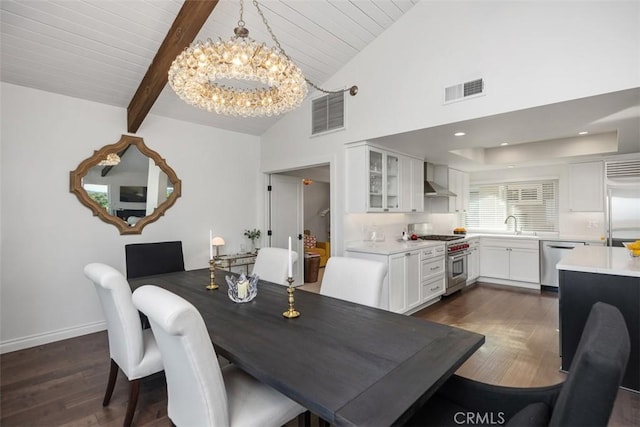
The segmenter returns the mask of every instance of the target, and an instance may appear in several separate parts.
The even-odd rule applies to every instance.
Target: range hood
[[[425,179],[423,188],[425,197],[456,197],[457,195],[444,186],[439,184],[434,181],[433,176],[433,165],[426,162],[424,164],[424,175]]]

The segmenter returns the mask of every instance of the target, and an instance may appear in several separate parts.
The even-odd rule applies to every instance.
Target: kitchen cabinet
[[[468,208],[469,180],[469,176],[467,173],[457,170],[449,168],[448,171],[448,189],[457,195],[449,197],[449,213],[458,212],[466,212]]]
[[[480,264],[480,276],[492,279],[502,279],[506,281],[517,282],[523,282],[534,284],[536,288],[539,288],[540,277],[539,274],[539,244],[537,239],[530,239],[486,238],[481,238],[480,253],[480,257],[482,261]]]
[[[409,314],[417,311],[438,300],[445,291],[445,258],[446,250],[444,244],[428,245],[417,243],[415,249],[397,251],[397,245],[405,245],[395,242],[373,247],[353,246],[345,251],[345,256],[372,260],[385,263],[388,267],[388,272],[383,282],[383,288],[380,308],[398,313]]]
[[[415,250],[389,256],[389,283],[393,285],[390,290],[389,307],[390,311],[401,313],[409,310],[415,307],[421,303],[420,290],[420,250]]]
[[[600,161],[595,162],[590,162],[569,164],[569,210],[579,212],[602,212],[604,209],[604,164]]]
[[[469,247],[468,266],[468,271],[467,286],[471,285],[477,281],[480,275],[480,242],[479,238],[468,238]]]
[[[418,199],[418,187],[422,192],[422,160],[387,150],[365,143],[349,145],[346,152],[347,173],[347,208],[349,212],[422,212],[424,209],[422,193]],[[420,170],[416,169],[417,163],[421,165]]]
[[[446,278],[445,273],[445,257],[446,249],[444,245],[421,250],[421,276],[420,280],[421,288],[421,302],[426,303],[445,293]]]
[[[468,208],[469,178],[469,174],[458,170],[452,169],[445,165],[433,165],[433,181],[441,186],[446,188],[457,196],[445,197],[428,197],[429,211],[432,213],[459,213],[466,212]]]
[[[410,158],[410,172],[411,170],[410,179],[410,203],[408,207],[408,212],[424,212],[424,162],[422,159],[414,158]]]

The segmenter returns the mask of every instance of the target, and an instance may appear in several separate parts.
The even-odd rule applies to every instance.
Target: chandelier
[[[304,99],[308,91],[307,83],[324,93],[334,93],[348,91],[354,96],[357,92],[357,87],[332,92],[323,90],[307,80],[301,70],[284,51],[273,33],[256,0],[252,0],[276,46],[269,47],[250,38],[243,19],[243,0],[240,0],[240,18],[234,31],[235,35],[226,41],[221,40],[214,42],[210,39],[205,42],[198,41],[179,54],[173,62],[168,73],[168,80],[171,87],[180,98],[189,104],[202,109],[220,114],[247,117],[272,116],[288,112],[298,107]],[[225,85],[222,81],[245,81],[244,87],[234,87]]]
[[[109,153],[105,158],[98,163],[98,166],[114,166],[119,164],[121,160],[117,153]]]

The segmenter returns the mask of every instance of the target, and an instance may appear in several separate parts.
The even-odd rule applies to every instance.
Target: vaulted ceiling
[[[1,81],[125,108],[129,105],[161,45],[183,5],[183,0],[126,0],[116,1],[94,0],[1,0],[0,5],[0,32],[1,40],[0,77]],[[325,81],[414,5],[418,0],[335,0],[327,1],[261,0],[260,4],[271,28],[283,47],[311,81],[320,85]],[[259,136],[277,121],[279,117],[246,119],[222,116],[197,109],[185,103],[166,85],[153,105],[150,113]],[[198,40],[230,39],[239,19],[240,0],[220,0],[196,36]],[[243,18],[252,38],[274,45],[251,0],[245,0]],[[354,83],[345,81],[345,87]]]

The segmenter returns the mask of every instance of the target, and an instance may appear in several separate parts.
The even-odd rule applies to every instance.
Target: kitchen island
[[[629,333],[631,346],[628,364],[622,383],[623,387],[640,392],[640,257],[631,257],[627,249],[619,247],[587,246],[579,246],[574,249],[556,265],[559,272],[560,348],[563,371],[568,371],[572,361],[590,309],[595,302],[600,301],[616,306],[621,312],[626,322]]]

